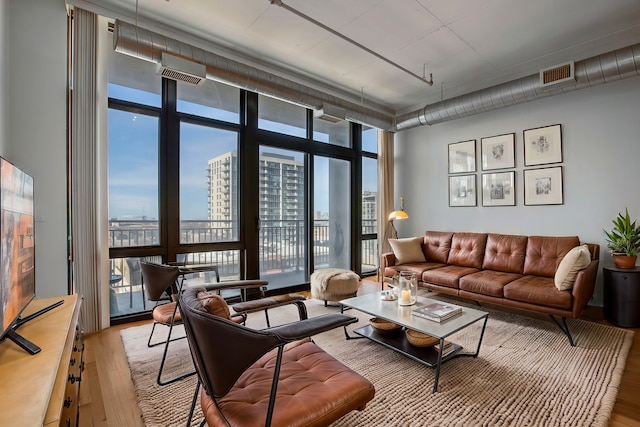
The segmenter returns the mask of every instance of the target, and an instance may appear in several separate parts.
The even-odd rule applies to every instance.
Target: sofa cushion
[[[442,286],[458,289],[460,278],[469,274],[478,272],[479,270],[475,268],[453,265],[449,265],[444,267],[426,271],[422,275],[422,281]]]
[[[555,286],[553,278],[549,278],[529,275],[530,276],[524,276],[505,285],[503,292],[506,299],[524,302],[531,304],[557,308],[562,309],[571,309],[572,299],[571,291],[560,291]]]
[[[426,260],[446,264],[450,252],[453,233],[447,232],[427,231],[424,237],[423,250]]]
[[[560,290],[565,290],[572,289],[578,272],[586,268],[591,263],[591,256],[587,245],[581,245],[572,249],[564,256],[557,269],[554,279],[555,286]]]
[[[459,288],[470,292],[497,297],[503,297],[503,289],[505,285],[521,277],[521,274],[504,272],[491,270],[484,270],[474,273],[461,277],[459,281]]]
[[[401,264],[421,262],[425,262],[426,260],[422,248],[423,237],[411,237],[413,238],[393,239],[389,239],[389,243],[398,261],[397,264]]]
[[[441,263],[425,262],[420,263],[411,263],[393,266],[389,267],[385,267],[384,272],[384,277],[392,277],[397,272],[408,271],[416,274],[418,278],[421,277],[423,272],[432,269],[444,267],[446,264]]]
[[[451,248],[447,262],[449,264],[465,267],[469,267],[477,269],[481,269],[484,256],[487,238],[487,234],[479,233],[453,233]]]
[[[521,274],[523,272],[527,243],[528,237],[519,235],[493,234],[488,234],[482,269],[500,271],[510,273],[517,273]]]
[[[541,236],[530,236],[528,240],[524,268],[523,274],[528,275],[532,275],[553,278],[557,268],[563,257],[573,248],[580,244],[578,236],[557,237]]]

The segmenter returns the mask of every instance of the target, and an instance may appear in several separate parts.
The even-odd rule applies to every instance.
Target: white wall
[[[603,234],[603,228],[609,229],[613,218],[627,206],[632,217],[640,218],[640,82],[639,77],[629,79],[439,124],[411,129],[396,134],[395,142],[395,195],[405,197],[405,209],[411,218],[397,223],[400,236],[422,235],[427,230],[492,232],[527,235],[578,235],[582,241],[601,244],[600,266],[613,265]],[[477,163],[480,159],[480,138],[512,132],[516,133],[516,207],[483,207],[480,191],[476,207],[449,207],[447,158],[448,144],[476,138]],[[523,183],[523,130],[554,124],[562,124],[564,204],[549,206],[524,206]],[[602,273],[600,269],[592,305],[602,305]],[[477,185],[480,189],[482,172],[478,162]]]
[[[6,9],[6,0],[0,0],[0,156],[5,156],[6,126],[5,114],[6,83],[5,85],[6,75],[6,57],[8,53],[7,50],[7,30],[8,24],[5,11]]]
[[[7,129],[3,153],[6,158],[34,177],[36,212],[36,293],[39,298],[67,294],[67,258],[66,123],[66,37],[66,9],[64,0],[18,0],[5,2],[4,20],[8,37],[7,51],[4,59],[6,63],[6,92],[1,97],[0,109],[4,106]]]

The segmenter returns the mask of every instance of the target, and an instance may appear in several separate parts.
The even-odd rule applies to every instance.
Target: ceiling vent
[[[540,71],[540,85],[542,88],[549,87],[554,87],[559,85],[575,83],[575,72],[574,61],[545,69]]]
[[[161,61],[158,67],[157,74],[173,80],[186,82],[197,85],[203,82],[206,78],[206,66],[202,64],[172,55],[166,52],[162,52],[161,57]]]
[[[324,104],[322,108],[319,110],[314,111],[314,118],[324,120],[332,123],[336,123],[342,121],[346,119],[346,109],[342,108],[329,104]]]

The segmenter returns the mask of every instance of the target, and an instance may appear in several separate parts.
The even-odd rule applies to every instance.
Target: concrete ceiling
[[[321,0],[283,0],[284,4],[336,31],[419,76],[433,74],[433,87],[284,8],[265,0],[138,0],[136,14],[136,0],[67,0],[72,4],[91,9],[112,18],[121,18],[140,25],[188,36],[205,44],[211,43],[238,60],[319,88],[332,88],[333,94],[372,105],[382,106],[398,114],[446,99],[533,74],[542,69],[572,60],[576,61],[640,42],[640,0]]]

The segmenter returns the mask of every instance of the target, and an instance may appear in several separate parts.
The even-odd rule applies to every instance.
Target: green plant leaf
[[[625,214],[619,213],[617,217],[612,220],[613,228],[609,231],[603,229],[609,248],[614,252],[623,253],[629,256],[636,256],[640,251],[640,227],[637,223],[637,219],[632,222],[627,208],[625,208]]]

